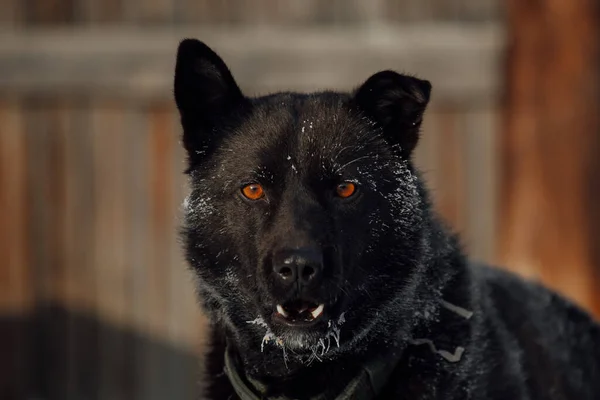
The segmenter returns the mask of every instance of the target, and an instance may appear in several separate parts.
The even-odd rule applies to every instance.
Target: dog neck
[[[439,322],[432,326],[413,331],[410,339],[397,341],[394,345],[377,346],[367,351],[368,356],[356,356],[321,362],[296,372],[287,377],[259,377],[247,373],[247,367],[255,365],[256,359],[250,364],[244,362],[235,347],[227,340],[224,355],[224,370],[236,394],[243,400],[284,400],[291,399],[290,394],[297,394],[300,389],[304,397],[311,400],[332,399],[373,399],[386,395],[385,388],[395,370],[400,372],[404,384],[394,382],[407,388],[431,386],[422,384],[423,378],[427,381],[444,379],[445,376],[453,375],[461,360],[469,339],[473,314],[471,310],[462,307],[465,299],[447,297],[448,300],[438,298],[439,314]],[[407,359],[417,360],[427,366],[437,365],[436,373],[431,377],[413,376]],[[422,393],[413,393],[409,398],[420,398]],[[333,382],[339,386],[333,387]]]
[[[385,352],[377,352],[377,355],[353,364],[338,361],[335,365],[325,365],[323,369],[315,369],[313,375],[297,377],[295,382],[287,378],[283,384],[270,384],[266,381],[246,374],[239,356],[228,342],[225,349],[224,360],[224,371],[237,395],[243,400],[282,400],[293,399],[286,396],[282,389],[289,385],[298,384],[315,387],[316,391],[305,398],[312,400],[333,399],[337,400],[354,399],[374,399],[379,396],[388,382],[394,370],[402,363],[402,359],[415,348],[421,348],[417,352],[429,354],[425,357],[418,357],[424,360],[433,357],[444,360],[449,364],[456,364],[461,360],[465,348],[457,345],[452,351],[438,348],[433,340],[426,338],[414,338],[406,343],[387,348]],[[446,315],[444,319],[450,318],[456,320],[463,321],[462,325],[468,326],[473,312],[444,300],[440,300],[440,305]],[[349,375],[339,388],[331,387],[322,371],[331,368],[354,370],[353,374]],[[295,393],[295,389],[291,388],[290,393]],[[408,373],[405,377],[410,380]],[[444,372],[451,372],[452,368]],[[407,345],[411,348],[408,352]]]
[[[368,360],[357,368],[353,376],[334,398],[335,400],[354,399],[374,399],[383,389],[389,377],[402,355],[402,349],[398,347],[390,350],[381,356]],[[225,372],[237,395],[243,400],[258,400],[262,399],[283,400],[292,399],[280,393],[273,393],[272,389],[268,383],[245,374],[238,358],[228,343],[225,352]],[[308,398],[312,400],[331,399],[330,395],[325,393],[325,382],[320,382],[324,390]],[[304,382],[305,385],[315,384],[310,382]]]

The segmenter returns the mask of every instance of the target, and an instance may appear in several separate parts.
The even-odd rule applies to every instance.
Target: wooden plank
[[[138,23],[142,25],[161,24],[168,24],[174,20],[174,2],[169,0],[142,0],[138,2]]]
[[[147,158],[141,155],[145,153],[145,139],[146,133],[141,122],[143,117],[134,104],[121,103],[123,114],[122,129],[119,135],[125,159],[121,173],[123,211],[126,217],[122,227],[123,231],[123,258],[124,262],[122,274],[123,283],[128,299],[128,304],[124,309],[124,324],[120,327],[132,332],[138,332],[142,335],[146,335],[145,310],[145,272],[147,252],[149,245],[147,231],[148,218],[146,188],[143,184],[145,178]],[[138,364],[141,346],[138,340],[134,340],[125,335],[113,335],[105,338],[105,345],[110,344],[113,350],[120,352],[120,356],[113,359],[114,363],[119,365],[116,369],[117,373],[113,378],[117,384],[121,398],[126,399],[143,399],[138,393],[140,385],[144,384],[140,377],[139,371],[143,364]]]
[[[437,209],[454,230],[460,233],[464,233],[466,228],[467,209],[465,204],[466,190],[467,185],[466,178],[465,139],[461,124],[461,116],[453,106],[448,106],[440,110],[436,117],[436,141],[435,152],[437,160],[436,170],[434,172],[437,176],[435,180],[436,185],[434,189],[434,203]]]
[[[174,134],[171,130],[168,110],[161,104],[151,104],[146,111],[148,122],[146,134],[148,156],[148,191],[144,194],[149,196],[149,238],[148,258],[145,267],[145,286],[144,290],[145,316],[145,326],[148,333],[153,337],[166,337],[169,323],[170,283],[170,270],[168,250],[165,245],[169,242],[168,222],[170,214],[173,210],[170,199],[172,195],[171,188],[172,143],[171,139]],[[143,383],[143,392],[139,395],[145,399],[160,399],[169,397],[172,391],[176,390],[168,376],[161,375],[162,365],[161,355],[148,346],[140,349],[143,362],[140,372]]]
[[[419,144],[415,152],[415,162],[427,184],[437,209],[450,224],[462,234],[461,238],[470,256],[478,260],[490,262],[495,261],[494,245],[495,237],[497,182],[496,138],[495,133],[496,116],[493,111],[484,109],[479,111],[462,112],[456,104],[453,108],[432,106],[425,117]]]
[[[72,145],[79,143],[75,140],[85,128],[86,121],[77,111],[80,99],[67,99],[58,97],[49,107],[52,120],[48,152],[49,158],[48,167],[53,173],[50,191],[52,192],[49,225],[45,228],[54,254],[51,267],[52,289],[51,299],[47,306],[49,313],[44,318],[47,329],[53,332],[46,342],[50,352],[49,357],[54,368],[59,371],[61,378],[52,383],[57,398],[73,399],[79,375],[90,371],[90,365],[70,364],[77,356],[73,341],[76,341],[77,327],[70,314],[62,311],[63,307],[80,311],[85,310],[85,302],[79,303],[79,292],[88,289],[79,279],[81,270],[85,271],[86,267],[78,263],[75,256],[81,247],[79,232],[83,219],[78,219],[78,209],[88,204],[78,202],[77,191],[81,189],[76,178],[81,165],[76,155],[84,150]],[[61,314],[60,318],[55,318],[55,314]],[[82,229],[90,229],[89,226]]]
[[[467,219],[466,224],[465,237],[470,257],[476,260],[493,263],[495,259],[497,190],[498,183],[497,136],[497,111],[493,109],[476,112],[469,112],[465,114],[464,120],[466,171],[466,191],[465,202]]]
[[[29,265],[27,235],[27,195],[26,176],[27,158],[24,127],[23,123],[21,106],[16,102],[2,102],[0,106],[0,188],[0,217],[3,227],[0,231],[0,284],[0,314],[24,314],[30,312],[34,298],[34,290],[32,272]]]
[[[51,287],[48,300],[53,304],[61,303],[65,300],[71,285],[69,273],[74,268],[70,264],[67,246],[68,234],[71,210],[67,198],[69,194],[67,159],[68,159],[67,146],[74,132],[72,131],[69,110],[69,105],[63,98],[57,98],[51,103],[46,105],[48,114],[47,126],[49,135],[45,150],[48,157],[46,168],[51,174],[49,180],[43,183],[47,194],[45,198],[48,215],[45,238],[48,242],[51,252],[49,276]]]
[[[125,286],[124,271],[126,267],[124,259],[125,250],[124,235],[124,226],[127,216],[123,207],[123,192],[125,185],[123,177],[123,171],[126,166],[126,150],[123,145],[122,138],[125,133],[124,116],[119,104],[112,103],[94,102],[93,107],[93,113],[90,127],[93,132],[94,167],[95,185],[94,190],[96,202],[95,209],[95,266],[94,271],[96,279],[96,310],[100,316],[108,321],[121,324],[126,322],[126,307],[128,307],[129,299]]]
[[[69,186],[67,164],[67,144],[73,134],[69,110],[69,103],[62,98],[58,97],[51,102],[42,103],[45,115],[45,121],[47,133],[44,151],[46,155],[45,169],[49,174],[46,181],[42,184],[44,196],[46,217],[44,223],[44,239],[47,243],[47,251],[48,262],[46,266],[45,277],[47,290],[42,307],[52,309],[65,300],[71,283],[69,274],[73,268],[70,262],[67,245],[69,226],[70,205],[67,200],[69,192]],[[67,398],[68,389],[73,387],[68,361],[64,354],[69,347],[70,327],[67,319],[54,319],[52,314],[43,319],[44,332],[49,332],[48,337],[44,338],[47,353],[46,368],[51,366],[53,377],[47,381],[50,393],[58,398]]]
[[[358,15],[363,24],[373,26],[380,24],[387,19],[388,16],[386,12],[387,5],[385,0],[374,0],[367,2],[359,0],[353,0],[352,2]],[[342,7],[349,2],[345,1],[340,3],[341,8]]]
[[[27,199],[26,203],[28,208],[27,222],[29,253],[29,258],[32,274],[35,278],[32,282],[35,300],[42,302],[49,300],[51,296],[50,252],[48,242],[49,235],[46,230],[48,223],[47,189],[52,181],[52,177],[47,166],[48,118],[41,102],[28,99],[23,104],[23,116],[25,136],[25,144],[27,151],[27,164],[26,168],[27,176]]]
[[[93,143],[91,138],[89,108],[85,99],[76,98],[63,105],[63,130],[60,134],[63,148],[60,158],[62,176],[64,181],[61,185],[60,195],[62,199],[60,217],[62,221],[59,229],[53,225],[48,226],[53,232],[48,234],[60,236],[64,254],[62,262],[64,273],[54,298],[58,303],[79,312],[89,312],[94,309],[96,288],[96,277],[94,271],[94,213],[96,204],[95,200],[93,166]]]
[[[143,32],[123,29],[15,33],[7,32],[0,34],[0,89],[6,93],[92,93],[96,96],[153,97],[164,100],[171,97],[174,57],[178,42],[184,37],[200,37],[223,55],[241,84],[249,94],[288,89],[293,90],[350,89],[378,70],[389,68],[416,73],[434,83],[434,102],[450,98],[462,100],[471,104],[481,104],[491,100],[498,91],[500,58],[503,43],[501,30],[496,25],[488,24],[477,27],[424,25],[393,28],[341,28],[337,29],[313,28],[309,29],[287,28],[184,30],[167,31],[148,29]]]
[[[167,331],[169,316],[168,311],[170,299],[169,287],[170,283],[170,277],[169,252],[168,245],[173,234],[170,216],[175,212],[177,205],[172,200],[172,174],[173,140],[174,134],[170,120],[170,107],[166,104],[152,104],[147,111],[147,116],[149,125],[148,138],[151,164],[149,165],[150,209],[150,237],[152,245],[150,253],[151,257],[147,266],[147,303],[149,307],[148,321],[151,330],[164,335]]]
[[[98,25],[110,23],[114,24],[125,20],[124,16],[126,4],[133,3],[133,1],[124,2],[123,0],[105,0],[101,1],[93,0],[79,0],[77,4],[77,13],[76,18],[80,23],[90,25]]]
[[[129,354],[121,335],[115,335],[112,326],[128,327],[130,323],[131,293],[128,286],[129,266],[126,262],[127,258],[126,226],[129,222],[127,204],[125,196],[127,185],[132,184],[125,181],[124,171],[127,167],[128,149],[125,145],[126,123],[122,104],[111,102],[93,102],[92,127],[94,138],[94,165],[96,206],[95,223],[96,236],[95,247],[96,307],[97,316],[105,323],[99,334],[100,355],[98,368],[100,386],[99,391],[99,398],[123,399],[129,398],[134,388]]]
[[[375,22],[379,25],[386,23],[409,22],[413,23],[459,21],[478,22],[497,20],[501,17],[499,0],[457,0],[450,2],[443,0],[380,0],[369,2],[354,0],[338,0],[327,2],[312,0],[297,1],[291,0],[230,0],[217,2],[208,0],[180,0],[169,2],[162,0],[146,0],[126,1],[119,0],[95,1],[53,0],[49,1],[29,0],[24,4],[27,8],[25,13],[27,21],[31,24],[70,24],[75,25],[83,23],[100,24],[113,24],[121,22],[139,25],[185,23],[196,23],[253,25],[257,24],[309,26],[319,25],[336,26],[361,25]],[[12,0],[4,0],[3,12],[4,21],[13,24],[21,19],[17,17],[23,10]],[[385,10],[373,14],[374,9]]]
[[[244,10],[242,10],[239,16],[245,23],[262,26],[269,25],[286,25],[290,23],[288,15],[293,14],[294,10],[297,6],[302,6],[309,2],[296,2],[284,4],[282,2],[275,0],[261,0],[255,4],[253,4],[247,0],[244,0]]]
[[[55,101],[43,101],[33,98],[23,102],[27,155],[27,194],[29,242],[30,260],[33,279],[32,283],[35,291],[36,309],[48,307],[56,298],[60,291],[64,274],[63,264],[64,250],[61,233],[63,228],[62,213],[64,176],[62,165],[63,148],[61,138],[64,127],[64,121],[61,105]],[[61,384],[67,379],[67,366],[65,357],[56,358],[56,350],[64,348],[67,339],[64,335],[54,336],[54,331],[64,331],[65,326],[52,320],[50,314],[36,321],[33,340],[34,352],[40,356],[36,359],[39,364],[36,370],[40,387],[51,395],[61,398],[65,397],[65,386]],[[60,337],[61,341],[51,344],[47,343],[50,337]],[[47,371],[41,375],[39,371]]]
[[[31,119],[28,115],[28,148],[29,174],[31,207],[30,228],[33,234],[33,241],[37,242],[32,252],[36,256],[32,262],[35,272],[37,286],[36,295],[42,303],[53,303],[62,299],[66,278],[65,260],[67,256],[65,252],[65,216],[67,212],[65,205],[66,182],[65,169],[65,142],[67,138],[68,123],[65,103],[58,99],[40,101],[35,99],[31,102],[26,103],[28,111],[32,113]]]
[[[152,222],[152,215],[151,211],[152,195],[150,172],[153,161],[150,148],[148,115],[143,104],[131,104],[127,122],[127,131],[125,135],[129,158],[128,167],[125,172],[127,181],[131,182],[128,200],[130,212],[130,223],[127,230],[128,240],[130,244],[129,257],[131,268],[129,272],[130,288],[133,295],[132,304],[132,322],[134,329],[144,333],[145,338],[156,338],[160,335],[151,330],[149,321],[150,315],[153,311],[148,301],[154,294],[149,290],[148,281],[148,268],[153,256],[152,251],[154,244],[151,230]],[[150,395],[154,387],[162,384],[160,373],[155,371],[160,369],[160,360],[156,360],[154,356],[155,350],[148,339],[144,341],[136,341],[131,355],[133,362],[132,368],[135,372],[133,379],[135,399],[144,400]]]
[[[64,208],[64,247],[65,255],[64,262],[65,276],[60,294],[56,299],[58,307],[64,308],[58,321],[65,324],[64,331],[56,335],[55,340],[64,339],[63,353],[57,356],[65,360],[67,371],[63,384],[66,388],[63,398],[76,400],[82,396],[91,399],[97,398],[98,378],[98,359],[100,355],[98,344],[98,333],[92,324],[82,324],[79,315],[93,315],[96,289],[96,276],[94,272],[94,227],[93,223],[95,203],[94,198],[93,145],[90,127],[91,122],[89,101],[84,98],[76,98],[67,103],[67,126],[63,162],[65,179]]]
[[[429,16],[432,20],[456,22],[461,20],[461,0],[453,1],[433,0],[429,10]],[[413,1],[418,3],[418,0],[413,0]]]
[[[54,135],[54,139],[60,146],[60,153],[57,161],[60,172],[61,182],[56,187],[60,201],[55,210],[61,221],[59,225],[50,227],[53,229],[52,236],[59,238],[61,253],[60,263],[62,272],[56,285],[52,300],[54,304],[62,304],[68,307],[72,306],[80,308],[81,306],[75,293],[80,284],[77,280],[77,271],[79,266],[75,262],[73,254],[79,246],[78,239],[76,235],[76,225],[81,222],[74,218],[77,208],[82,206],[77,201],[76,194],[77,188],[74,174],[78,169],[76,155],[81,149],[74,147],[77,132],[74,119],[73,103],[67,102],[57,105],[57,112],[61,121],[60,129]]]
[[[0,231],[0,353],[2,357],[0,364],[0,393],[7,398],[25,398],[32,385],[32,346],[27,322],[34,306],[34,292],[33,277],[28,257],[29,251],[27,239],[27,193],[26,176],[27,158],[22,107],[19,102],[2,101],[0,105],[0,188],[0,220],[2,224]]]
[[[478,22],[503,20],[504,16],[504,10],[505,6],[503,2],[492,0],[460,0],[460,12],[459,17],[461,21]]]
[[[180,0],[176,9],[176,19],[184,23],[199,23],[208,22],[210,15],[209,11],[210,0]],[[217,19],[213,19],[213,23],[217,23]]]
[[[26,0],[23,7],[24,19],[25,24],[30,25],[57,25],[75,22],[76,8],[76,0]]]
[[[397,2],[396,11],[396,17],[399,20],[404,22],[430,20],[434,11],[430,0],[421,1],[419,0],[404,0],[400,2]],[[442,3],[440,8],[445,7]]]
[[[9,27],[14,27],[20,25],[22,22],[22,18],[23,11],[22,6],[22,2],[18,0],[0,0],[0,10],[2,10],[2,13],[0,13],[0,26]]]
[[[600,22],[595,1],[548,2],[522,1],[508,1],[509,44],[506,93],[504,107],[505,131],[501,134],[502,163],[499,240],[499,256],[515,271],[538,277],[548,284],[600,315],[600,293],[597,289],[600,266],[600,249],[596,232],[600,223],[598,182],[590,172],[596,161],[600,145],[597,134],[600,130],[598,107],[600,103],[600,88],[598,84],[599,58],[589,56],[597,53],[600,43]]]

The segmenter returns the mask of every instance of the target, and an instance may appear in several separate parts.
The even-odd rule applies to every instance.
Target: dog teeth
[[[278,304],[276,307],[277,312],[283,316],[284,317],[288,317],[288,314],[282,306]]]
[[[321,315],[324,309],[324,304],[320,304],[319,306],[312,311],[311,312],[312,317],[316,319],[317,317]]]

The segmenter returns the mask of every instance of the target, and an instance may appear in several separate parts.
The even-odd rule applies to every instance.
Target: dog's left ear
[[[385,138],[394,148],[399,147],[400,153],[403,157],[409,158],[418,141],[419,131],[425,109],[429,101],[431,89],[431,84],[427,81],[390,71],[382,71],[372,76],[354,92],[354,102],[358,108],[381,127]]]

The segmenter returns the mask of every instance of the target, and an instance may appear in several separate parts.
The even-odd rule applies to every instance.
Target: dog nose
[[[293,283],[297,281],[302,284],[306,285],[310,283],[315,283],[320,279],[323,268],[323,255],[320,250],[312,248],[300,248],[296,249],[289,249],[281,250],[275,253],[273,259],[273,268],[275,275],[282,283],[289,284]]]

